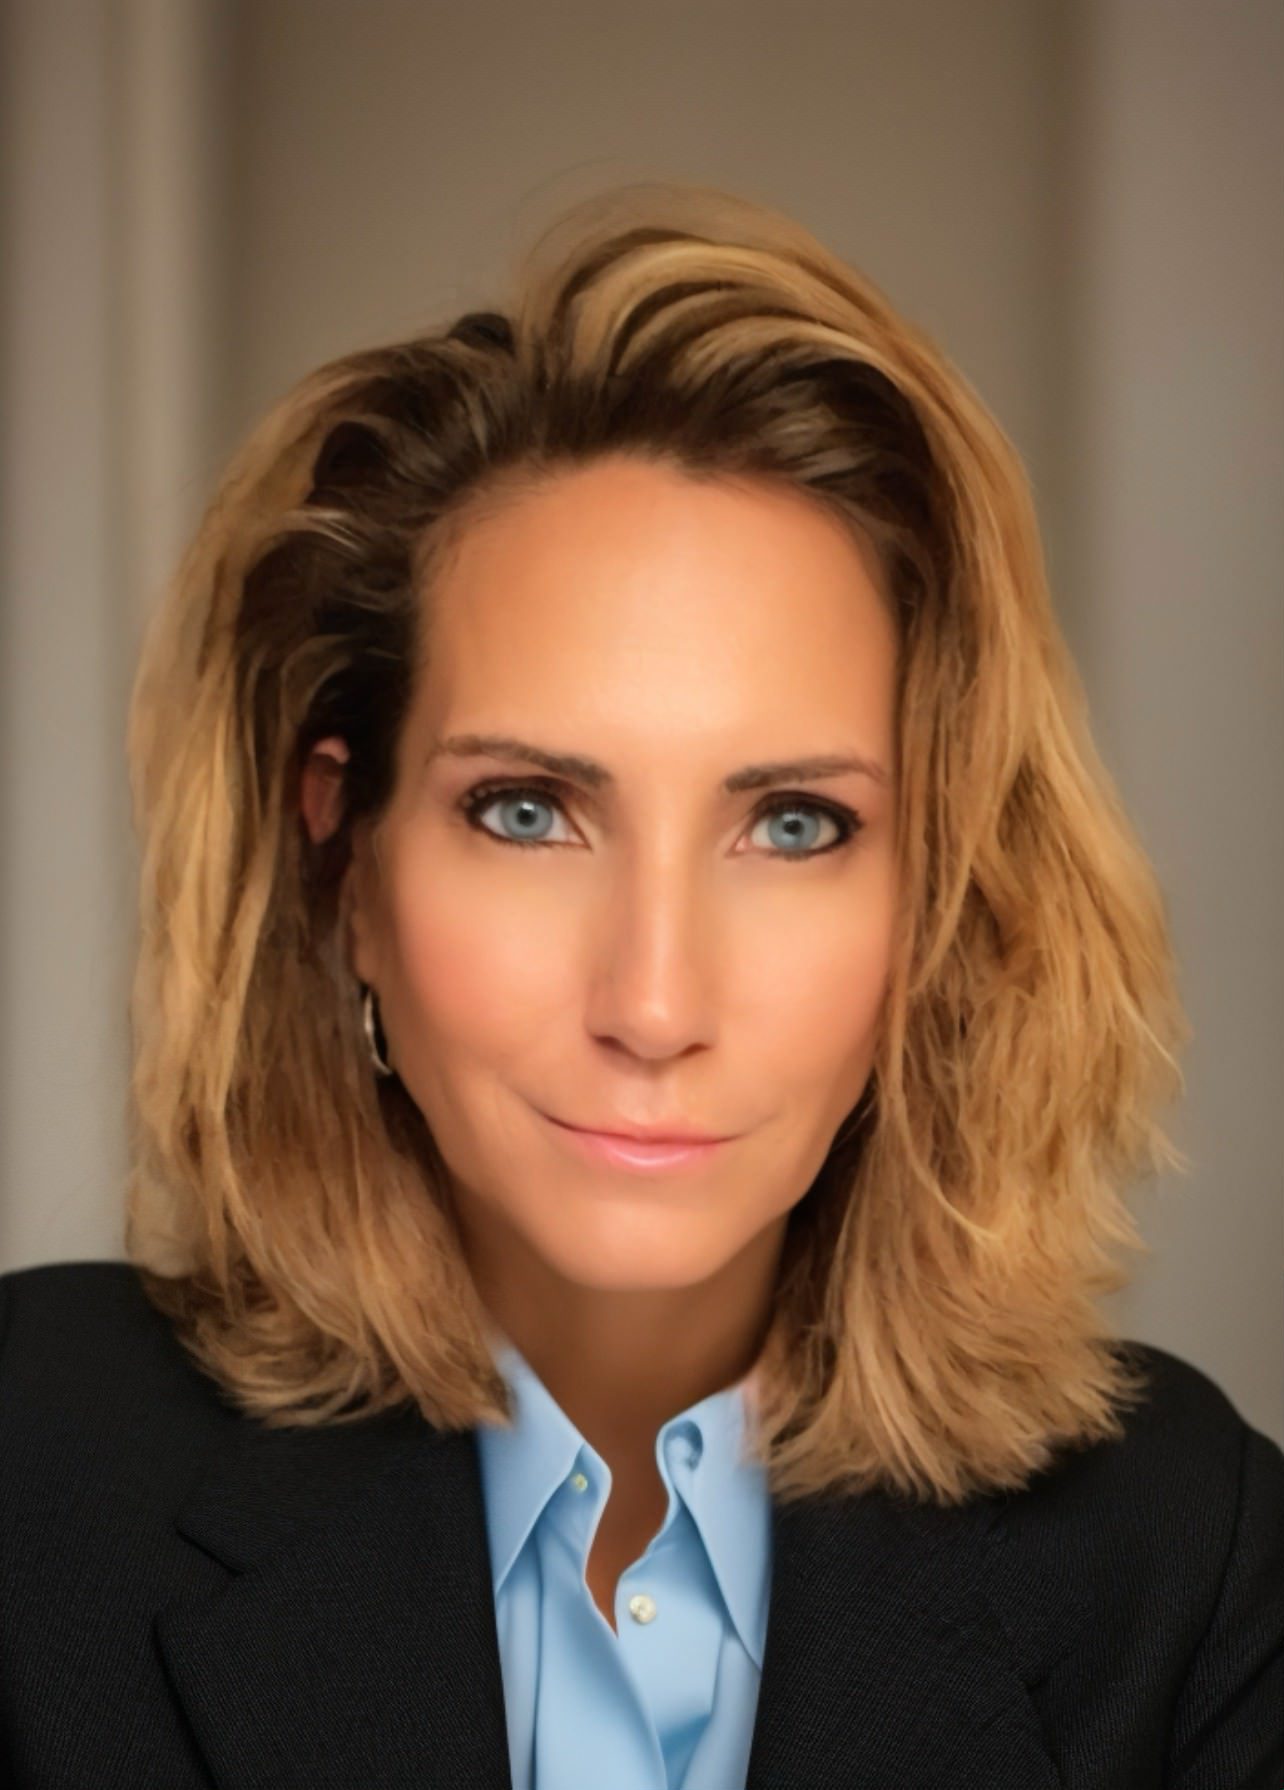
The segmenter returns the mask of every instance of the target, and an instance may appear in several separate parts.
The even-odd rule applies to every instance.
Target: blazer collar
[[[402,1790],[511,1790],[502,1681],[476,1432],[437,1432],[414,1410],[313,1430],[277,1429],[240,1419],[176,1517],[179,1532],[213,1561],[208,1590],[174,1599],[156,1615],[156,1634],[170,1682],[218,1790],[349,1790],[356,1784]],[[823,1790],[858,1781],[865,1790],[985,1783],[987,1790],[1059,1790],[1063,1782],[1045,1747],[1029,1688],[1073,1639],[1086,1610],[1062,1585],[1055,1600],[1003,1558],[1003,1500],[985,1498],[949,1511],[869,1494],[772,1506],[772,1599],[746,1790]],[[1001,1580],[1021,1607],[1020,1640],[998,1621],[983,1587]]]

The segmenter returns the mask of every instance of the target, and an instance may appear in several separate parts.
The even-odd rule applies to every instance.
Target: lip
[[[637,1170],[661,1171],[697,1165],[708,1161],[732,1139],[728,1138],[650,1138],[587,1130],[568,1125],[541,1113],[554,1129],[568,1144],[594,1161]]]

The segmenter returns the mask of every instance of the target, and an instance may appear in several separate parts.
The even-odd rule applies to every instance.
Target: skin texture
[[[666,1418],[749,1373],[765,1337],[785,1224],[868,1080],[886,987],[895,907],[894,744],[895,635],[873,554],[803,495],[762,481],[696,482],[675,469],[616,455],[566,472],[471,527],[433,600],[427,656],[400,745],[396,791],[377,843],[359,828],[344,893],[352,973],[377,990],[389,1058],[427,1119],[451,1172],[470,1266],[485,1305],[611,1470],[612,1488],[589,1558],[588,1588],[613,1627],[615,1582],[657,1530],[666,1509],[654,1438]],[[541,1113],[586,1126],[660,1124],[734,1135],[705,1162],[673,1174],[638,1173],[584,1159]],[[615,776],[609,788],[561,777],[555,791],[528,788],[542,768],[512,757],[432,755],[433,742],[462,732],[503,734],[602,762]],[[859,754],[884,768],[886,782],[856,770],[727,794],[721,781],[742,765],[821,754]],[[304,774],[303,815],[316,840],[334,827],[343,741],[321,742]],[[470,827],[459,801],[485,778],[528,785],[491,795]],[[824,798],[857,811],[864,823],[844,846],[824,805]]]

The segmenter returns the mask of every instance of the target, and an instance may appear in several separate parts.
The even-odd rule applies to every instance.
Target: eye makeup
[[[480,814],[499,798],[531,797],[564,813],[563,786],[554,778],[529,777],[523,780],[491,778],[474,785],[460,798],[458,806],[470,827],[499,843],[524,849],[559,846],[565,842],[555,840],[510,838],[481,823]],[[807,861],[827,855],[852,843],[865,824],[861,814],[841,803],[797,792],[783,792],[758,805],[753,822],[784,812],[813,812],[831,820],[838,834],[831,842],[818,848],[795,851],[768,847],[762,855],[789,861]]]

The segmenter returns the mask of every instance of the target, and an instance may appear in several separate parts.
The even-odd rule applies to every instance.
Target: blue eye
[[[784,846],[768,847],[771,854],[790,857],[821,855],[844,839],[839,819],[826,808],[814,803],[792,800],[785,804],[776,803],[760,816],[770,827],[780,823],[782,836],[788,843]],[[794,849],[815,844],[815,829],[827,821],[836,831],[838,836],[818,849]]]
[[[499,843],[525,848],[562,844],[566,841],[548,837],[548,824],[539,810],[563,814],[562,802],[550,787],[536,782],[515,783],[492,780],[473,787],[459,803],[470,826]],[[766,847],[766,855],[783,859],[804,861],[833,852],[851,841],[865,824],[859,814],[843,805],[796,795],[776,797],[761,808],[754,824],[764,819],[774,822],[783,816],[789,821],[782,836],[791,844]],[[517,836],[496,832],[480,818],[492,807],[509,809]],[[817,847],[814,842],[817,818],[834,828],[834,837]]]
[[[539,815],[539,809],[560,809],[560,804],[538,790],[527,786],[490,784],[477,787],[465,799],[465,810],[471,825],[504,843],[525,846],[546,844],[546,824]],[[513,823],[521,836],[515,837],[494,834],[490,827],[481,825],[476,816],[492,807],[507,808],[517,813]]]

